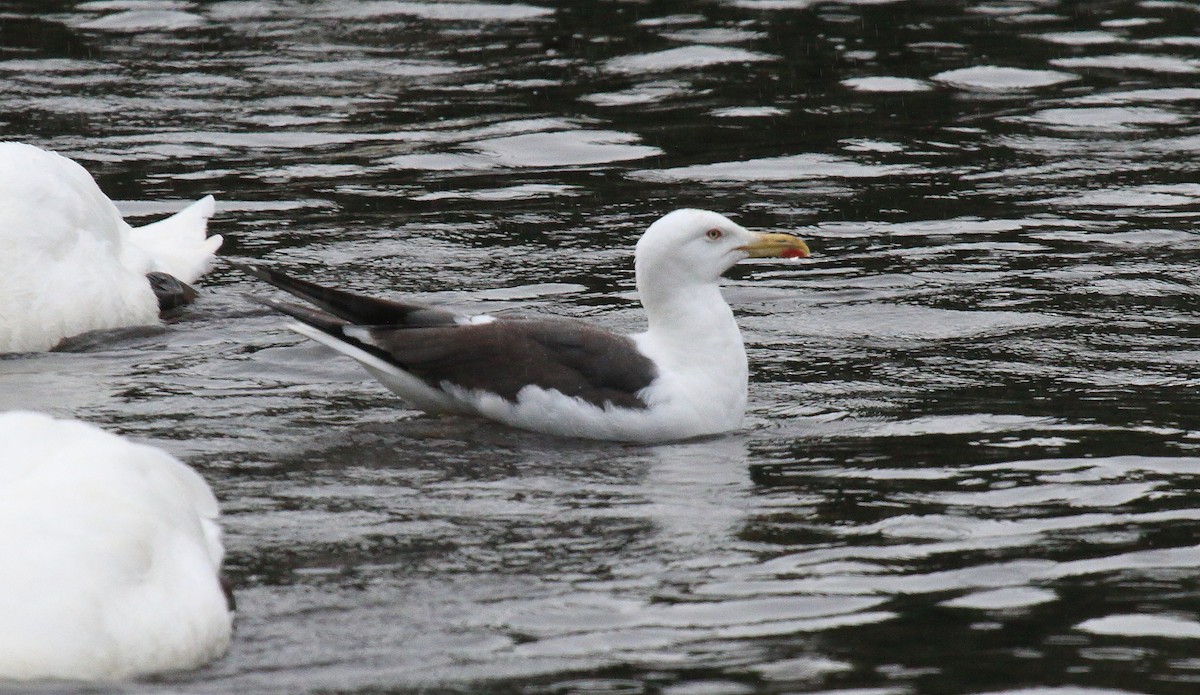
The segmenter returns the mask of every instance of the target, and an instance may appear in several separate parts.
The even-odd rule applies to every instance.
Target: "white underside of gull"
[[[418,378],[390,363],[364,350],[305,324],[298,322],[290,322],[287,327],[296,332],[352,358],[358,362],[374,377],[392,392],[402,397],[412,405],[427,412],[436,413],[454,413],[471,414],[472,410],[464,403],[457,402],[453,396],[429,386]]]
[[[64,338],[93,330],[157,323],[158,302],[145,276],[151,271],[166,272],[187,283],[194,282],[209,266],[222,238],[206,236],[207,219],[214,213],[214,198],[207,196],[168,218],[137,229],[130,227],[84,168],[66,157],[21,143],[0,142],[0,283],[0,353],[48,350]]]
[[[135,444],[85,423],[56,420],[42,414],[11,412],[0,415],[0,612],[0,679],[38,679],[119,680],[149,673],[196,667],[224,653],[231,636],[231,617],[217,576],[222,558],[217,501],[198,473],[157,448]]]
[[[651,330],[632,336],[636,348],[656,364],[659,376],[638,395],[648,404],[645,409],[599,406],[561,392],[530,385],[522,388],[514,402],[487,391],[464,389],[448,383],[436,388],[391,363],[317,329],[298,322],[288,324],[291,329],[356,360],[383,385],[415,407],[427,412],[477,415],[515,427],[554,435],[592,439],[637,442],[669,441],[722,433],[740,427],[747,400],[746,385],[748,370],[741,336],[731,311],[716,286],[699,288],[669,314],[675,319],[659,323]],[[493,319],[479,315],[476,320]]]

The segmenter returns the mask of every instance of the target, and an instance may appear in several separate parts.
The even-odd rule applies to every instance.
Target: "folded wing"
[[[500,319],[480,321],[449,311],[428,306],[368,297],[325,287],[256,266],[240,266],[244,271],[321,308],[315,309],[280,300],[259,300],[347,346],[367,354],[417,378],[430,388],[455,395],[493,394],[515,404],[523,388],[532,387],[559,392],[599,407],[643,409],[648,405],[638,396],[658,375],[654,362],[639,352],[630,337],[614,334],[577,321],[557,319]]]

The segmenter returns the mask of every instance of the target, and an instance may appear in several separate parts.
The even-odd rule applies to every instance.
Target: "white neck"
[[[710,283],[666,292],[642,294],[649,325],[646,332],[635,337],[640,350],[660,365],[660,378],[647,395],[652,404],[662,398],[663,404],[690,413],[697,425],[687,436],[735,429],[740,423],[746,402],[748,365],[739,329],[716,284]]]
[[[730,308],[721,295],[719,287],[713,283],[705,284],[643,294],[642,299],[648,322],[646,338],[654,347],[655,357],[671,369],[683,372],[705,373],[715,380],[744,386],[749,371],[741,335]]]
[[[721,294],[717,284],[705,284],[668,290],[640,290],[642,302],[646,312],[649,332],[670,341],[689,346],[695,351],[715,343],[726,344],[732,339],[740,345],[740,335],[731,310]]]

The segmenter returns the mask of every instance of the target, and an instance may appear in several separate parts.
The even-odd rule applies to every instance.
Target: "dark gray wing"
[[[524,319],[437,328],[402,328],[379,326],[366,328],[364,340],[390,361],[436,388],[446,382],[466,389],[490,392],[514,402],[520,390],[528,385],[555,390],[601,407],[608,405],[642,410],[647,404],[636,395],[653,381],[658,373],[653,361],[638,351],[632,340],[576,321]]]
[[[497,320],[484,323],[463,322],[459,314],[426,306],[383,300],[328,288],[256,266],[237,265],[241,269],[324,309],[314,309],[273,299],[257,299],[262,303],[399,367],[438,389],[448,383],[464,389],[490,392],[512,402],[526,385],[552,389],[595,405],[642,409],[648,405],[636,395],[656,378],[658,370],[652,360],[639,352],[631,339],[577,321],[550,319]]]

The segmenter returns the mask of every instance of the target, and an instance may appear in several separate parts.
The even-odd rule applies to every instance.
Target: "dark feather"
[[[413,303],[405,303],[359,295],[323,286],[259,266],[230,262],[234,267],[289,293],[322,308],[334,315],[358,325],[433,326],[454,325],[460,316],[453,312]]]
[[[307,307],[291,302],[253,296],[247,296],[250,300],[272,308],[301,322],[341,339],[347,339],[342,332],[343,328],[350,325],[347,321],[327,312]]]
[[[631,339],[568,320],[512,320],[444,328],[418,328],[372,327],[369,331],[371,344],[386,354],[388,360],[435,387],[446,382],[468,389],[492,392],[510,401],[515,401],[520,390],[528,385],[555,390],[599,406],[607,404],[628,408],[645,408],[646,404],[636,394],[651,383],[657,374],[654,363],[637,350]]]
[[[194,301],[198,295],[195,289],[171,275],[163,272],[154,271],[146,274],[147,279],[157,299],[160,312],[165,314],[180,308]]]
[[[370,298],[324,287],[255,266],[237,265],[241,269],[326,310],[314,310],[292,303],[269,299],[255,299],[306,324],[375,355],[417,377],[436,390],[449,383],[464,389],[490,392],[513,402],[522,388],[529,385],[552,389],[595,405],[642,409],[648,405],[636,395],[658,376],[655,364],[638,351],[632,340],[576,321],[556,319],[526,319],[471,323],[461,322],[458,314],[424,306]]]

